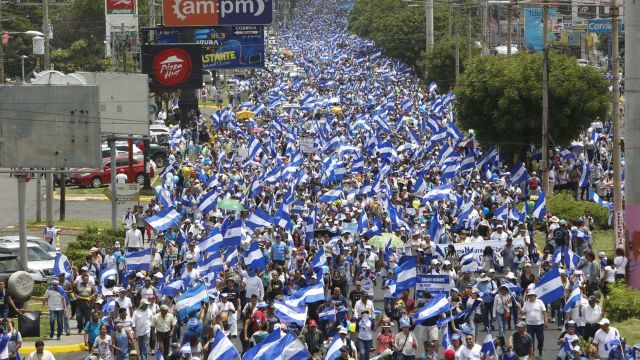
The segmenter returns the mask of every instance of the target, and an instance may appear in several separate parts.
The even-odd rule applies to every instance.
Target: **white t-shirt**
[[[615,273],[624,275],[625,273],[628,260],[626,257],[622,256],[615,256],[614,261]]]
[[[43,352],[42,356],[38,355],[36,351],[32,352],[27,358],[27,360],[55,360],[55,358],[51,352],[45,349]]]
[[[142,243],[142,235],[141,231],[134,227],[126,231],[125,247],[141,248],[143,244]]]
[[[540,325],[544,323],[544,312],[546,312],[546,306],[541,300],[537,299],[533,302],[526,300],[523,306],[525,313],[525,321],[527,325]]]
[[[49,310],[53,311],[57,311],[65,309],[64,308],[64,306],[65,298],[58,292],[56,290],[48,289],[45,294],[45,298],[47,299],[47,303],[49,307]]]
[[[121,297],[117,297],[116,296],[115,301],[121,309],[122,308],[129,309],[134,306],[133,305],[130,298],[126,296],[125,295],[124,299],[119,298]]]
[[[148,309],[144,311],[139,309],[135,310],[132,319],[132,327],[134,327],[136,335],[137,336],[149,335],[150,333],[151,324],[153,313]]]
[[[613,327],[609,326],[609,330],[606,334],[601,328],[595,333],[593,343],[598,345],[598,356],[602,359],[607,359],[609,355],[610,346],[606,344],[611,341],[615,339],[619,339],[620,336],[618,330]]]
[[[465,345],[462,350],[460,354],[460,360],[480,360],[481,358],[481,345],[475,343],[471,350]]]

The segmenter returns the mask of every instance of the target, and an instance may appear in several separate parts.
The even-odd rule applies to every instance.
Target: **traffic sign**
[[[127,183],[123,184],[118,182],[116,185],[116,192],[117,196],[116,199],[118,202],[131,201],[139,201],[140,197],[140,185],[137,183]],[[106,187],[103,193],[107,196],[109,200],[112,200],[112,192],[110,187]]]

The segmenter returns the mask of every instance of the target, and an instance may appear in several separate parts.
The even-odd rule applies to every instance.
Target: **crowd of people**
[[[612,258],[593,250],[591,234],[595,219],[587,212],[575,219],[561,219],[545,211],[545,191],[537,174],[536,150],[509,172],[497,148],[478,144],[471,129],[464,133],[455,126],[455,95],[439,93],[436,84],[422,87],[406,65],[385,57],[371,43],[346,32],[346,20],[333,1],[300,0],[290,22],[281,25],[282,37],[295,56],[291,59],[270,53],[269,64],[280,65],[292,60],[308,75],[304,78],[270,70],[259,71],[249,80],[245,100],[235,101],[191,127],[172,128],[171,151],[155,200],[129,210],[122,220],[127,232],[121,242],[92,248],[85,262],[61,273],[44,296],[51,315],[51,339],[71,332],[69,320],[76,317],[78,333],[83,333],[90,359],[148,359],[158,352],[165,360],[230,358],[257,359],[473,359],[596,358],[635,359],[635,351],[607,319],[601,305],[612,282],[624,281],[627,261],[622,248]],[[575,196],[607,207],[611,197],[611,136],[608,122],[597,119],[580,146],[555,149],[550,175],[552,188],[573,190]],[[445,275],[447,291],[417,291],[417,275]],[[561,292],[550,301],[542,282],[555,272]],[[544,338],[549,326],[562,330],[559,339]],[[543,353],[545,342],[557,344],[553,354]],[[580,348],[581,340],[591,338],[591,348]],[[251,112],[247,119],[236,114]]]

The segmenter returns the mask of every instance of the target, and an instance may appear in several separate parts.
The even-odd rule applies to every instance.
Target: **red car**
[[[77,185],[81,187],[91,187],[98,188],[105,184],[111,184],[111,164],[110,157],[102,160],[102,168],[98,169],[92,168],[82,168],[72,175],[70,181],[71,185]],[[132,172],[129,171],[129,161],[128,157],[120,157],[116,159],[116,169],[117,173],[122,172],[126,174],[130,183],[135,181],[142,186],[144,182],[144,163],[142,159],[134,159],[133,162]],[[154,176],[153,168],[150,166],[149,176],[152,177]]]

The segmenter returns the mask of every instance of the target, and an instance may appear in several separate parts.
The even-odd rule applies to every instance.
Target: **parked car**
[[[28,262],[27,266],[28,270],[27,270],[35,282],[47,282],[55,278],[53,273],[54,257],[39,247],[39,245],[32,243],[28,243],[27,250],[27,258]],[[9,254],[19,256],[20,247],[19,243],[5,243],[0,245],[0,254]]]
[[[72,185],[77,185],[81,187],[91,187],[98,188],[105,184],[109,184],[111,181],[111,164],[110,158],[103,159],[101,167],[97,169],[93,168],[79,168],[77,173],[73,173],[70,178]],[[129,168],[129,161],[128,157],[120,157],[116,159],[116,172],[124,172],[127,176],[129,182],[136,182],[142,186],[144,182],[144,163],[142,159],[134,159],[133,161],[132,172]],[[150,168],[149,176],[153,178],[154,174],[153,167]]]
[[[50,244],[41,238],[33,236],[27,236],[27,240],[28,244],[34,244],[38,246],[49,254],[53,257],[55,257],[58,251]],[[0,246],[5,243],[14,243],[19,244],[19,235],[9,235],[7,236],[0,236]]]

